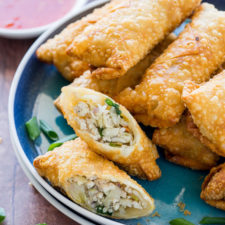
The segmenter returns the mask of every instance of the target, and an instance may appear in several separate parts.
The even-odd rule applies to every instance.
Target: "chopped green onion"
[[[103,206],[100,206],[100,205],[96,207],[96,209],[97,213],[101,213],[102,215],[103,211]]]
[[[101,137],[103,137],[103,132],[104,128],[102,128],[98,127],[98,131]]]
[[[55,142],[54,142],[49,146],[48,151],[51,151],[55,148],[60,146],[65,142],[67,141],[76,139],[78,136],[76,134],[72,134],[72,135],[67,136]]]
[[[109,215],[111,216],[113,214],[109,212],[108,211],[104,213],[103,210],[104,206],[98,205],[96,208],[97,213]]]
[[[39,225],[48,225],[45,223],[39,223],[41,224],[36,224]]]
[[[121,115],[121,110],[119,109],[119,105],[113,102],[111,99],[107,98],[105,101],[107,105],[114,107],[117,114],[117,115]]]
[[[194,224],[190,222],[185,219],[181,218],[178,218],[174,219],[169,222],[170,224],[171,225],[194,225]]]
[[[107,98],[105,101],[107,105],[112,106],[114,105],[113,101],[111,99]]]
[[[121,110],[119,109],[119,105],[117,104],[115,104],[114,107],[118,116],[119,115],[121,114]]]
[[[3,222],[6,216],[5,211],[3,208],[0,208],[0,223]]]
[[[40,130],[37,119],[38,118],[34,117],[33,118],[26,122],[25,125],[30,139],[33,141],[40,135]]]
[[[200,222],[200,224],[225,224],[225,217],[204,217]]]
[[[121,143],[117,143],[111,142],[108,144],[112,147],[121,147],[123,145]]]
[[[44,134],[50,139],[54,141],[57,141],[58,139],[58,134],[50,127],[48,123],[43,120],[39,120],[40,124],[40,127]]]
[[[138,201],[139,200],[137,196],[133,194],[132,193],[131,197],[133,200]]]

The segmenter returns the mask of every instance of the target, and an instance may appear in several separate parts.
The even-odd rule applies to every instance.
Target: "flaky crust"
[[[115,10],[84,31],[79,35],[75,37],[73,42],[68,49],[68,54],[75,56],[96,67],[92,74],[101,79],[111,79],[122,76],[148,54],[150,50],[162,40],[170,32],[182,22],[186,17],[190,15],[195,8],[199,5],[200,0],[181,0],[177,1],[171,0],[160,0],[156,1],[148,0],[125,0],[121,1],[112,1],[115,5]]]
[[[188,132],[186,124],[186,116],[183,116],[180,122],[173,127],[169,128],[163,128],[155,130],[153,136],[153,143],[165,149],[165,155],[167,160],[174,163],[193,169],[200,170],[207,170],[211,168],[217,164],[219,157],[208,148],[204,146],[201,142],[190,133]]]
[[[156,160],[159,156],[156,148],[141,129],[138,124],[126,109],[122,106],[120,106],[120,111],[121,109],[123,115],[127,118],[129,126],[134,134],[135,143],[125,151],[118,147],[112,147],[108,144],[104,144],[94,140],[92,136],[86,131],[80,129],[80,125],[75,119],[77,116],[73,107],[78,104],[78,102],[82,101],[95,105],[99,104],[101,105],[105,104],[105,99],[110,97],[98,92],[88,89],[84,88],[64,87],[62,90],[62,94],[60,102],[63,114],[66,119],[68,123],[75,131],[78,136],[88,144],[91,149],[98,153],[119,164],[128,171],[131,175],[135,175],[140,177],[140,178],[152,180],[158,179],[161,175],[161,171],[156,163]]]
[[[192,129],[193,134],[197,137],[213,151],[221,156],[225,156],[225,143],[224,145],[225,137],[225,106],[224,102],[225,96],[225,70],[218,75],[214,76],[211,80],[199,86],[190,81],[185,82],[185,87],[183,93],[183,100],[187,106],[190,112],[195,125],[199,128],[199,130],[202,135],[200,135],[196,129]]]
[[[75,87],[82,87],[92,89],[103,93],[113,98],[116,95],[124,89],[128,87],[133,87],[139,83],[146,70],[153,62],[168,46],[171,43],[176,39],[176,35],[174,34],[170,34],[159,44],[142,60],[136,65],[127,72],[124,76],[117,78],[109,80],[105,80],[97,79],[96,77],[92,76],[91,71],[87,71],[81,76],[73,81],[73,83],[69,85]],[[61,111],[60,106],[60,100],[56,98],[55,102],[55,106]]]
[[[137,215],[122,215],[118,218],[133,218],[147,215],[151,213],[154,208],[154,201],[144,189],[135,181],[128,176],[125,172],[121,170],[111,162],[104,158],[98,155],[89,149],[88,145],[79,138],[75,139],[77,140],[67,142],[50,152],[48,152],[44,155],[39,156],[35,159],[33,163],[39,174],[49,180],[53,186],[57,187],[65,191],[69,190],[68,185],[70,185],[69,180],[77,176],[83,176],[89,178],[96,176],[97,178],[104,179],[115,182],[119,182],[127,185],[133,188],[139,192],[143,197],[149,206]],[[69,192],[66,193],[69,197],[73,195]],[[85,207],[82,203],[81,205]]]
[[[186,120],[187,130],[195,137],[204,145],[208,147],[208,148],[212,150],[213,149],[215,148],[212,142],[206,137],[202,135],[199,129],[195,124],[190,113],[191,112],[188,112],[186,118]]]
[[[116,98],[116,100],[125,106],[129,111],[133,113],[136,119],[146,125],[163,128],[170,127],[176,124],[179,120],[184,110],[184,104],[181,98],[183,88],[185,80],[191,80],[197,83],[201,83],[209,79],[211,74],[225,61],[225,38],[221,38],[225,36],[225,12],[216,10],[214,6],[206,3],[203,3],[196,11],[192,19],[192,22],[186,26],[184,30],[178,37],[156,61],[152,65],[146,73],[141,83],[135,87],[135,89],[128,88],[121,92]]]
[[[58,34],[52,38],[48,40],[37,49],[36,53],[38,58],[43,61],[48,63],[52,63],[56,66],[59,71],[67,80],[72,81],[77,77],[83,74],[86,70],[90,69],[89,64],[81,60],[76,57],[70,56],[66,53],[68,47],[72,42],[75,36],[76,36],[83,32],[86,27],[91,26],[114,9],[114,4],[110,3],[100,8],[95,10],[90,14],[80,20],[70,24]]]
[[[207,175],[202,185],[202,188],[201,197],[204,201],[210,205],[220,209],[225,210],[225,163],[213,168],[212,168],[209,174],[210,175]]]

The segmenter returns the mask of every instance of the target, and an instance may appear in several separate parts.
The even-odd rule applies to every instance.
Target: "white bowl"
[[[73,15],[80,11],[83,5],[84,6],[87,2],[87,0],[77,0],[73,8],[64,16],[54,22],[47,24],[46,25],[33,28],[23,29],[14,29],[0,28],[0,36],[3,37],[15,39],[24,39],[33,38],[38,36],[49,28],[56,25],[57,24],[65,21],[69,18],[73,17]]]

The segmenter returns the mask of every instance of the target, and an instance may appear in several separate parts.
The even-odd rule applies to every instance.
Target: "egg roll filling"
[[[80,130],[84,130],[89,132],[93,139],[99,142],[107,144],[112,147],[121,147],[123,148],[127,146],[131,146],[134,141],[134,135],[125,117],[119,109],[119,105],[115,103],[110,99],[106,99],[104,105],[91,105],[82,101],[79,102],[75,107],[75,112],[78,116],[77,120],[80,126]]]
[[[77,177],[70,178],[68,182],[70,183],[70,197],[77,202],[85,205],[93,211],[102,214],[109,215],[118,214],[116,213],[122,214],[126,212],[130,208],[139,209],[141,210],[147,207],[147,203],[142,199],[141,195],[137,191],[132,188],[118,182],[113,182],[109,180],[104,179],[100,179],[94,176],[88,178],[84,176],[75,176]]]

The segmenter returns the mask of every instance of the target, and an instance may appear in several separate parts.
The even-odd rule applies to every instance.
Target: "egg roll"
[[[206,177],[202,185],[202,191],[200,196],[206,203],[212,206],[222,210],[225,210],[225,163],[211,169],[210,173]]]
[[[117,163],[120,167],[124,169],[131,175],[137,176],[143,179],[155,180],[161,176],[161,172],[156,162],[156,160],[159,156],[156,148],[141,129],[139,125],[127,110],[123,106],[119,105],[107,96],[103,94],[90,89],[69,87],[63,87],[60,103],[63,114],[68,123],[74,130],[79,137],[88,144],[88,146],[96,152]]]
[[[186,167],[196,170],[208,170],[217,165],[217,162],[220,158],[208,148],[205,146],[195,137],[187,130],[186,120],[186,116],[183,115],[180,122],[174,126],[170,128],[166,128],[156,129],[153,134],[153,138],[152,141],[157,145],[165,149],[165,156],[167,160],[173,163]]]
[[[214,152],[221,156],[225,157],[225,100],[225,70],[217,75],[207,82],[201,85],[196,84],[191,81],[186,81],[183,93],[183,99],[190,113],[194,123],[197,127],[201,135],[199,135],[198,130],[196,133],[196,129],[192,129],[193,133],[197,137]]]
[[[124,76],[117,78],[109,80],[102,80],[98,79],[92,75],[90,70],[88,70],[81,76],[73,81],[73,83],[69,85],[75,87],[82,87],[92,89],[103,93],[113,98],[113,96],[117,95],[121,91],[127,87],[133,87],[140,82],[141,79],[145,72],[145,71],[153,62],[166,48],[166,47],[176,39],[176,35],[172,33],[169,35],[159,44],[142,60],[136,65],[127,72]],[[55,101],[54,103],[58,110],[61,111],[59,96]]]
[[[132,179],[125,172],[121,170],[111,162],[90,150],[86,143],[79,138],[78,139],[64,143],[63,145],[44,155],[38,156],[33,163],[39,174],[49,180],[53,186],[58,188],[69,197],[72,201],[93,212],[107,217],[121,219],[127,219],[140,217],[148,215],[154,210],[154,200],[149,195],[137,182]]]
[[[150,125],[154,127],[164,128],[171,127],[179,121],[185,108],[181,97],[185,79],[186,80],[191,80],[197,83],[201,83],[210,79],[210,75],[225,61],[225,12],[219,11],[212,5],[204,2],[195,12],[190,23],[186,25],[183,31],[177,38],[164,52],[161,56],[157,58],[147,71],[142,80],[134,89],[128,88],[121,92],[115,99],[124,106],[134,115],[137,120],[145,125]]]
[[[36,54],[39,59],[47,63],[53,63],[64,78],[72,82],[75,78],[80,76],[87,70],[91,69],[88,63],[81,60],[76,57],[70,56],[66,53],[67,49],[72,42],[75,36],[80,34],[88,27],[94,24],[103,17],[111,12],[115,9],[115,3],[119,4],[119,0],[115,0],[100,8],[96,9],[90,14],[77,21],[70,24],[59,33],[52,38],[48,40],[37,49]]]
[[[99,79],[112,79],[122,76],[131,68],[146,56],[150,51],[155,46],[167,35],[177,27],[185,18],[189,16],[192,12],[199,4],[201,0],[182,0],[178,1],[170,0],[160,0],[156,1],[148,0],[124,0],[119,3],[115,1],[116,10],[110,13],[100,20],[87,28],[80,34],[75,37],[68,49],[68,54],[79,58],[96,68],[91,73]]]

